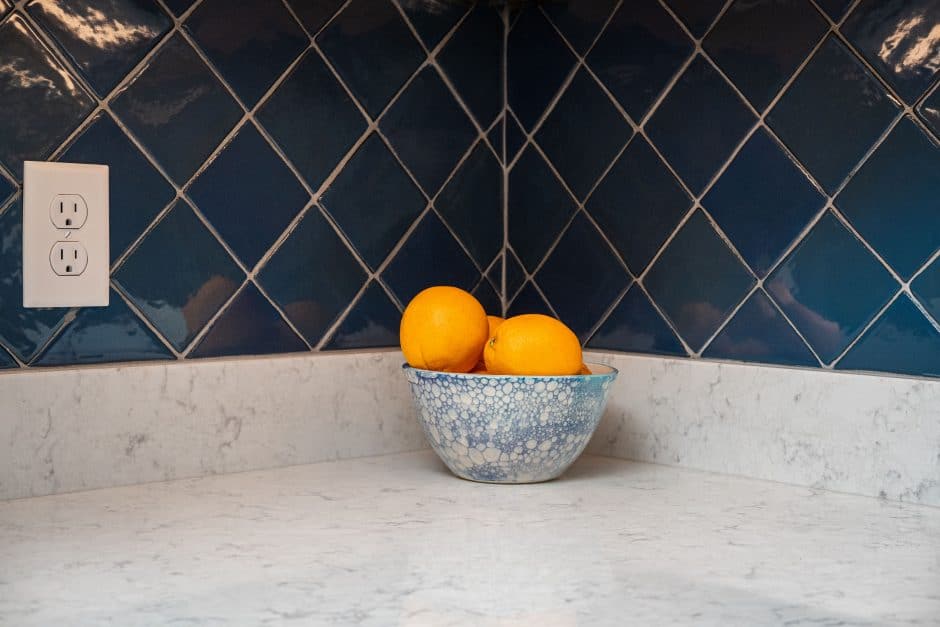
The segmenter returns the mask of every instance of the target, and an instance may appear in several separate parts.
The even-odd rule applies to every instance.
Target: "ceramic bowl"
[[[617,375],[616,369],[600,364],[587,364],[594,374],[569,376],[526,376],[448,373],[416,369],[405,364],[403,368],[416,404],[419,420],[433,449],[454,474],[468,480],[496,483],[529,483],[551,480],[562,474],[583,451],[599,422],[606,404],[609,388]]]

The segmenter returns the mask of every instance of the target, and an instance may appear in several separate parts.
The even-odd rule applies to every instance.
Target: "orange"
[[[469,372],[477,363],[488,336],[489,325],[482,305],[469,293],[459,288],[447,286],[436,286],[425,289],[413,298],[404,311],[400,327],[400,345],[407,361],[412,367],[447,372]]]
[[[488,341],[484,350],[484,360],[487,371],[493,374],[536,375],[572,375],[580,373],[583,361],[580,343],[576,335],[563,323],[551,317],[539,314],[526,314],[510,318],[499,326],[494,336]]]
[[[486,315],[489,329],[488,333],[488,337],[491,338],[495,335],[496,329],[506,320],[503,318],[498,316],[492,315]]]

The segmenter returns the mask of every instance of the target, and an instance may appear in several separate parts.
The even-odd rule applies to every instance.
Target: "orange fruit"
[[[459,288],[447,286],[436,286],[425,289],[413,298],[404,311],[400,327],[400,343],[407,362],[416,368],[449,372],[469,372],[477,363],[483,347],[488,338],[489,327],[483,307],[471,294]]]
[[[484,348],[484,358],[486,369],[493,374],[532,375],[578,375],[583,363],[580,343],[576,335],[563,323],[553,318],[540,314],[525,314],[510,318],[501,324]]]
[[[495,335],[496,329],[506,320],[503,318],[498,316],[492,315],[486,315],[489,329],[488,333],[488,337],[491,338]]]

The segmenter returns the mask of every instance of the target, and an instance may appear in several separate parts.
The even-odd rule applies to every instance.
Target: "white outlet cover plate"
[[[23,210],[23,307],[54,307],[107,306],[109,302],[109,276],[110,262],[109,239],[109,167],[104,165],[25,161],[24,165]],[[50,262],[50,253],[54,244],[63,241],[80,242],[88,253],[88,262],[84,272],[76,276],[60,276],[55,273]],[[77,229],[59,229],[52,223],[51,208],[56,195],[80,195],[88,206],[88,217],[84,224]]]

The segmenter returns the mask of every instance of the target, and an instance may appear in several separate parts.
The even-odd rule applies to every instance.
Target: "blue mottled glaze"
[[[496,483],[530,483],[550,480],[559,477],[583,451],[599,422],[606,404],[609,388],[617,375],[616,369],[591,363],[592,375],[564,376],[517,376],[445,373],[412,368],[406,364],[403,369],[410,384],[424,432],[433,449],[455,475],[468,480]]]

